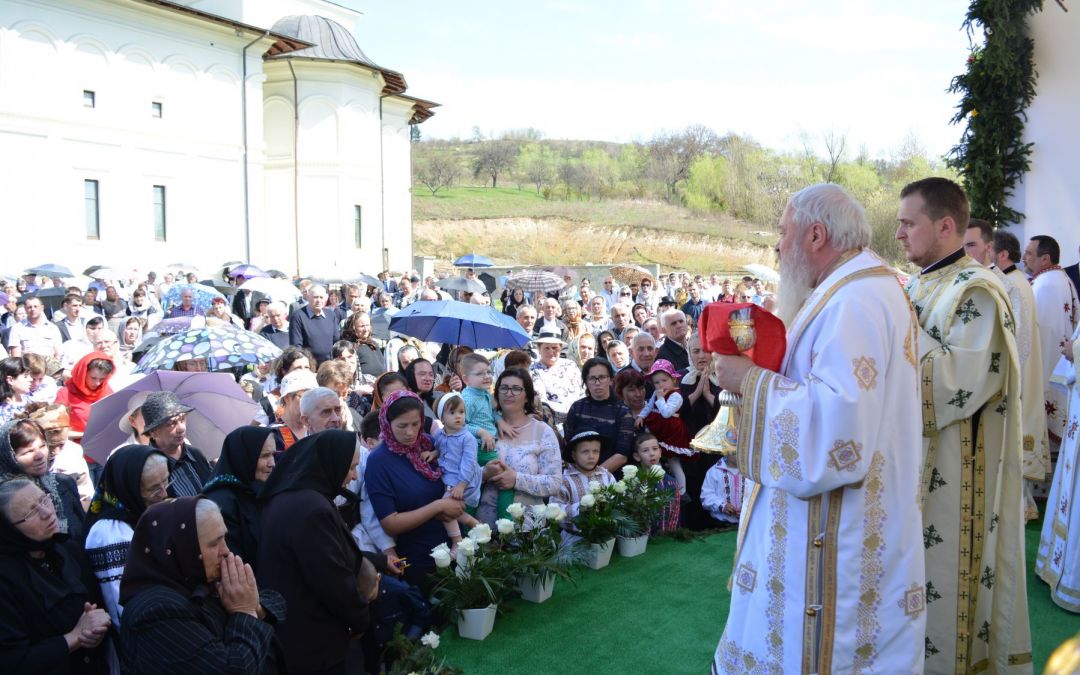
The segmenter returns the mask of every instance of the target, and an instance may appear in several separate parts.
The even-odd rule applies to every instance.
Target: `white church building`
[[[19,275],[24,267],[50,262],[80,269],[93,264],[149,270],[180,262],[211,271],[226,260],[241,260],[302,275],[351,275],[412,267],[410,127],[430,117],[435,103],[406,95],[405,76],[368,59],[354,37],[361,14],[326,0],[3,0],[0,4],[0,260],[0,272]]]

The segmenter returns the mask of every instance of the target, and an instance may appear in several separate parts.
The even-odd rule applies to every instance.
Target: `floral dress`
[[[543,503],[547,497],[557,494],[562,486],[562,464],[558,441],[553,428],[533,419],[527,426],[518,429],[520,435],[515,439],[498,438],[496,449],[499,459],[517,472],[514,500],[526,505]],[[493,526],[498,517],[496,504],[498,491],[492,483],[484,483],[477,513],[477,519]]]

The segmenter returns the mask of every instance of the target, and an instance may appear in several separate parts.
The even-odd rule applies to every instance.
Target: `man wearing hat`
[[[212,469],[203,453],[185,442],[187,414],[195,409],[182,404],[174,393],[166,391],[149,393],[141,409],[144,425],[143,434],[150,436],[150,445],[162,451],[168,459],[170,478],[169,497],[195,496],[201,492],[202,487],[212,474]]]
[[[532,378],[537,386],[537,390],[545,392],[543,402],[553,411],[556,424],[561,424],[565,419],[572,403],[584,396],[584,390],[579,368],[570,360],[559,355],[567,344],[557,336],[544,334],[534,340],[539,353],[539,359],[530,368]]]
[[[712,664],[714,673],[744,673],[752,667],[769,672],[922,672],[930,643],[924,643],[929,589],[925,580],[923,514],[919,507],[923,412],[919,396],[918,321],[892,271],[870,250],[871,230],[862,207],[839,186],[821,183],[793,195],[780,221],[779,257],[783,282],[780,313],[787,318],[786,350],[783,323],[754,305],[714,303],[707,307],[700,323],[706,350],[712,352],[720,387],[743,396],[736,444],[739,470],[754,486],[745,503],[734,567],[729,615]],[[743,341],[747,319],[754,321],[753,360],[739,354],[731,334]]]

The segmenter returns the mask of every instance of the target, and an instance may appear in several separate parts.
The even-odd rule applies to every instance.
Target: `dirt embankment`
[[[416,253],[444,258],[471,251],[487,255],[504,264],[569,264],[608,263],[628,261],[658,263],[666,268],[684,269],[697,273],[734,271],[749,263],[775,264],[771,248],[719,235],[683,233],[637,226],[633,228],[585,223],[563,218],[504,217],[503,218],[417,221],[414,226],[414,248]]]

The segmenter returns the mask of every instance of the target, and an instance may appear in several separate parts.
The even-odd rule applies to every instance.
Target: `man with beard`
[[[713,673],[778,672],[920,672],[925,633],[925,580],[920,536],[923,521],[917,505],[920,438],[918,393],[914,351],[918,324],[891,270],[868,249],[872,233],[863,208],[838,185],[822,184],[806,188],[792,197],[780,221],[781,313],[787,325],[787,347],[780,373],[761,368],[744,356],[713,356],[720,387],[744,395],[737,445],[738,468],[754,485],[744,504],[728,620],[715,654]],[[712,322],[705,322],[708,341],[714,331]]]
[[[1020,382],[1014,320],[1005,289],[996,275],[964,254],[963,241],[970,217],[967,198],[960,186],[944,178],[928,178],[909,184],[900,193],[897,236],[909,260],[923,269],[906,287],[921,326],[917,348],[921,390],[924,459],[921,496],[925,524],[927,627],[924,670],[928,673],[988,671],[1000,673],[1031,672],[1031,649],[1024,564]]]

